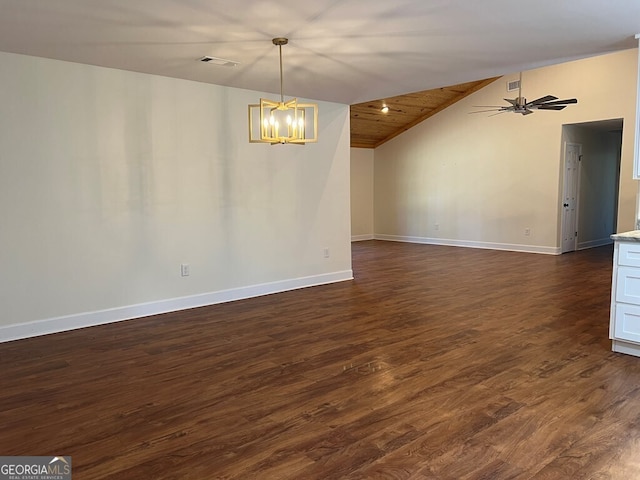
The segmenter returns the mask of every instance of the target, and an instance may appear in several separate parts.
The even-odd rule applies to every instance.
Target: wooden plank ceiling
[[[351,146],[361,148],[375,148],[379,146],[465,97],[491,83],[500,77],[487,79],[398,96],[382,100],[377,100],[351,105],[350,112]],[[384,114],[381,110],[385,104],[390,110]]]

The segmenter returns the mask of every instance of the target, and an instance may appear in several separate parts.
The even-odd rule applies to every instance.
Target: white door
[[[576,250],[577,238],[577,222],[578,218],[577,214],[579,181],[579,168],[582,146],[578,144],[567,143],[565,146],[564,163],[563,202],[562,206],[563,210],[562,219],[562,253],[568,252]]]

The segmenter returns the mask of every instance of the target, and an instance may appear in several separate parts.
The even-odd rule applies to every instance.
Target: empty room
[[[516,6],[504,1],[223,1],[125,0],[37,2],[0,0],[0,426],[0,478],[117,479],[628,479],[640,476],[640,215],[638,136],[640,3],[632,1],[523,1]]]

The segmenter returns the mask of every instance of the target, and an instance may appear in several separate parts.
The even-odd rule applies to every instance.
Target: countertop
[[[631,241],[640,242],[640,229],[632,231],[610,235],[610,238],[616,241]]]

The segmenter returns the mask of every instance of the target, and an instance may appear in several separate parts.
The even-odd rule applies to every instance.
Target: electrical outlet
[[[323,250],[324,258],[329,258],[330,256],[330,251],[328,247],[325,247]]]
[[[437,223],[434,225],[434,227],[436,231],[439,230],[440,225]]]
[[[181,276],[185,277],[190,275],[190,268],[189,264],[181,264]]]
[[[531,232],[530,228],[528,226],[526,229],[525,227],[524,234],[526,236],[530,236]]]

